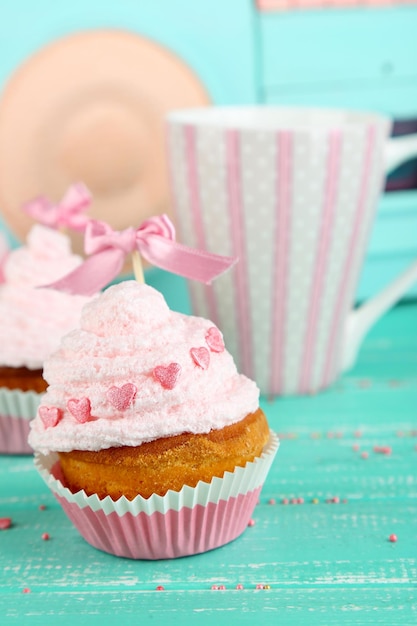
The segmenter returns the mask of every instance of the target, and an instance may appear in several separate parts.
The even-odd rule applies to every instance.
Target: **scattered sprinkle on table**
[[[0,518],[0,530],[5,530],[10,528],[12,524],[12,519],[8,517],[3,517],[5,518]]]
[[[393,543],[397,542],[397,535],[395,534],[391,534],[389,537],[389,541]]]

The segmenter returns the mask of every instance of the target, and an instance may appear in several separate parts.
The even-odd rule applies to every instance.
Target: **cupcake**
[[[225,348],[221,333],[210,321],[171,311],[160,293],[149,286],[132,281],[125,281],[108,289],[84,307],[79,328],[64,336],[59,349],[45,362],[44,375],[49,384],[30,431],[29,442],[36,451],[34,463],[83,537],[96,548],[124,557],[151,559],[176,557],[206,551],[235,539],[247,526],[278,445],[259,406],[259,391],[255,383],[237,372],[232,358]]]
[[[46,390],[46,383],[42,376],[44,359],[57,348],[61,337],[77,325],[82,307],[89,299],[82,296],[74,296],[42,288],[36,287],[57,279],[80,264],[83,259],[71,253],[69,238],[63,234],[37,224],[30,230],[26,245],[9,252],[2,266],[3,279],[0,288],[0,453],[29,453],[32,449],[28,446],[29,420],[35,416],[41,395]]]

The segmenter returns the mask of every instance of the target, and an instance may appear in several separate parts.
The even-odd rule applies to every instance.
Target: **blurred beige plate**
[[[43,48],[20,67],[7,84],[0,101],[0,208],[9,226],[19,238],[24,237],[33,221],[21,211],[22,203],[42,193],[55,201],[59,200],[71,182],[82,181],[91,189],[94,199],[89,215],[107,221],[116,229],[137,225],[149,215],[169,211],[169,196],[165,154],[164,117],[171,109],[208,104],[209,98],[200,81],[183,62],[168,50],[151,41],[125,31],[87,31],[63,38]],[[81,242],[76,240],[76,248],[81,250]]]

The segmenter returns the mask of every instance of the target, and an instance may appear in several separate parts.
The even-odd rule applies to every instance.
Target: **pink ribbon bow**
[[[149,263],[172,273],[209,284],[213,279],[231,267],[237,259],[217,255],[200,250],[187,247],[176,242],[174,226],[166,215],[149,218],[137,228],[129,228],[123,231],[113,231],[109,225],[101,221],[89,220],[85,232],[85,252],[90,255],[83,264],[61,279],[47,286],[73,294],[90,296],[98,292],[116,277],[122,268],[127,254],[137,250]]]
[[[83,232],[88,222],[88,218],[84,213],[85,209],[91,204],[91,195],[86,186],[82,182],[71,185],[60,202],[56,204],[53,203],[45,197],[41,196],[27,203],[22,207],[25,212],[41,224],[53,228],[67,227],[79,232]]]

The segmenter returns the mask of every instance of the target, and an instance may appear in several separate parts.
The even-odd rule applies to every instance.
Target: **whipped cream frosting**
[[[2,267],[4,281],[0,286],[0,365],[12,367],[26,366],[31,369],[41,368],[46,357],[53,351],[57,349],[62,336],[77,326],[82,308],[91,298],[75,296],[49,289],[36,287],[57,280],[77,267],[82,261],[81,257],[71,253],[70,240],[66,235],[40,225],[35,225],[28,235],[26,245],[10,252]]]
[[[258,408],[259,391],[255,383],[237,372],[232,356],[224,348],[221,335],[211,321],[171,311],[160,293],[148,286],[132,281],[126,281],[110,288],[84,307],[79,328],[64,336],[59,349],[45,362],[44,375],[49,385],[36,418],[32,421],[29,441],[33,448],[42,452],[81,450],[95,451],[116,446],[137,446],[144,442],[185,432],[205,433],[239,421]]]

